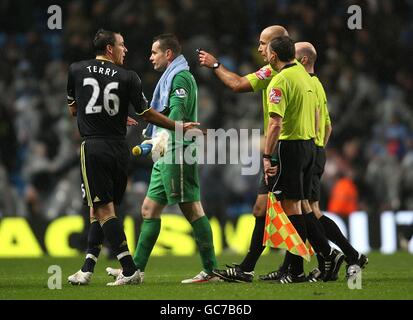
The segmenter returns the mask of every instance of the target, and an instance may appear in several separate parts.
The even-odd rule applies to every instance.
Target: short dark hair
[[[116,39],[115,35],[119,33],[102,29],[99,29],[95,35],[93,42],[93,48],[95,52],[96,55],[102,55],[106,54],[106,49],[107,45],[111,45],[114,46],[115,44]]]
[[[171,50],[174,54],[176,56],[180,55],[182,51],[182,48],[177,37],[173,34],[169,33],[165,34],[162,34],[157,36],[153,38],[153,43],[157,41],[158,41],[160,45],[160,49],[164,52],[168,49],[172,49]]]
[[[294,43],[290,37],[286,36],[281,36],[283,37],[278,37],[273,39],[270,43],[270,47],[273,51],[277,53],[279,60],[283,62],[288,62],[294,59],[295,57],[295,47]]]

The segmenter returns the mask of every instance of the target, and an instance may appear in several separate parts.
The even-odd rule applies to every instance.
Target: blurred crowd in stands
[[[48,5],[46,1],[2,0],[0,7],[0,216],[18,215],[48,220],[60,215],[80,213],[81,204],[80,175],[78,165],[79,137],[75,120],[68,113],[66,102],[66,82],[68,64],[93,57],[91,45],[94,34],[101,27],[123,33],[128,51],[125,67],[135,70],[141,77],[145,94],[150,99],[160,74],[154,71],[149,61],[152,38],[159,33],[174,32],[180,38],[199,87],[199,120],[204,128],[262,128],[261,94],[235,95],[218,81],[211,70],[198,66],[195,49],[200,47],[216,54],[226,67],[242,75],[255,71],[264,64],[257,50],[259,33],[264,27],[274,24],[285,25],[294,41],[311,41],[318,50],[317,73],[326,88],[333,127],[333,133],[327,150],[328,159],[323,180],[322,209],[346,215],[359,209],[376,215],[384,210],[413,210],[413,59],[413,0],[390,1],[370,0],[363,1],[299,0],[219,0],[199,1],[194,0],[54,1]],[[235,220],[239,214],[250,212],[256,195],[258,176],[241,176],[240,167],[235,165],[204,165],[201,170],[203,203],[209,216]],[[133,159],[130,168],[130,181],[125,199],[125,212],[138,217],[140,205],[146,191],[152,163],[149,158]],[[63,30],[49,30],[47,26],[47,9],[50,4],[60,5],[63,11]],[[356,3],[362,7],[362,30],[349,30],[347,7]],[[139,127],[128,129],[128,140],[132,146],[142,140],[140,133],[145,124],[140,121]]]

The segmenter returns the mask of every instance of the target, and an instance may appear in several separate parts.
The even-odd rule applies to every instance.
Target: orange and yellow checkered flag
[[[266,219],[263,242],[263,246],[268,246],[276,248],[285,249],[296,255],[302,256],[305,260],[310,261],[311,257],[314,253],[309,243],[305,244],[283,210],[280,203],[276,200],[275,195],[271,192],[269,192],[268,197]]]

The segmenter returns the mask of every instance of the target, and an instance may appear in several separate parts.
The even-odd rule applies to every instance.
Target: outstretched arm
[[[237,93],[246,92],[252,92],[253,89],[250,83],[245,76],[243,77],[226,69],[221,63],[217,68],[214,68],[214,71],[218,78],[229,88],[233,91]],[[213,68],[215,63],[218,63],[218,61],[213,55],[203,50],[199,50],[199,61],[201,66],[205,66],[209,68]]]
[[[160,127],[173,131],[180,126],[182,126],[184,131],[191,129],[200,125],[199,123],[193,122],[179,123],[172,120],[160,113],[151,108],[147,110],[143,113],[139,115],[142,116],[144,120],[153,124]]]

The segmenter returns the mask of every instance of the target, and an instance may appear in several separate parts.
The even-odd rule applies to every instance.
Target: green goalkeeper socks
[[[195,240],[199,249],[204,271],[211,275],[213,269],[217,268],[217,263],[214,250],[212,231],[208,218],[204,216],[191,223],[194,233]]]
[[[194,233],[195,240],[199,249],[204,271],[210,274],[214,268],[217,268],[217,263],[214,250],[212,232],[208,218],[204,216],[199,219],[191,223]],[[140,271],[144,271],[150,255],[159,235],[161,227],[161,219],[144,219],[141,227],[141,231],[133,259],[136,266]]]
[[[159,235],[161,227],[161,219],[144,219],[141,228],[141,230],[135,253],[133,259],[136,266],[140,271],[144,271],[150,255]]]

